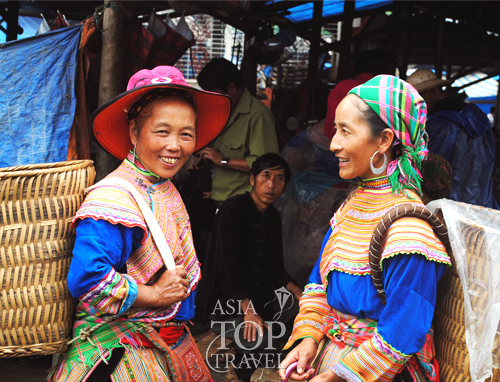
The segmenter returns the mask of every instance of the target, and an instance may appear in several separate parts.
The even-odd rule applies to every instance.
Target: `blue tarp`
[[[470,97],[465,101],[476,104],[485,114],[489,114],[492,106],[495,106],[496,102],[496,96],[492,96],[488,97],[476,97],[474,98]]]
[[[73,122],[76,104],[76,98],[74,89],[77,61],[77,54],[82,26],[65,28],[37,36],[0,45],[0,99],[0,130],[2,142],[0,146],[0,167],[4,167],[36,163],[46,163],[66,160],[70,128]]]
[[[492,130],[485,114],[474,104],[468,104],[458,112],[449,110],[445,110],[430,114],[426,126],[429,137],[429,151],[443,157],[451,163],[453,169],[452,176],[452,183],[450,199],[457,201],[483,206],[495,209],[500,209],[492,194],[493,182],[493,175],[495,156],[495,142]]]
[[[313,15],[314,1],[298,5],[288,9],[291,14],[285,17],[296,23],[311,21]],[[343,14],[344,8],[344,0],[324,0],[322,16],[324,18],[335,16]],[[393,0],[356,0],[355,7],[355,11],[358,11],[376,8],[392,4]],[[275,1],[270,1],[265,4],[278,3],[280,0]]]

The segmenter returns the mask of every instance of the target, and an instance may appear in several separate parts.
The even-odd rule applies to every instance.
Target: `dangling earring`
[[[134,144],[133,155],[133,163],[135,166],[136,151],[136,143]]]
[[[375,168],[373,164],[373,160],[376,154],[379,153],[380,150],[376,151],[370,159],[370,163],[371,171],[374,173],[372,174],[378,175],[382,173],[386,170],[387,166],[387,157],[385,153],[383,154],[384,158],[384,162],[382,166],[378,168]]]

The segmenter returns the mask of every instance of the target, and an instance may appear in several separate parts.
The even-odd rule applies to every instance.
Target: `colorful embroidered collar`
[[[380,177],[369,179],[361,180],[358,184],[359,187],[365,189],[379,190],[386,189],[391,189],[391,185],[388,177],[386,176],[382,176],[384,177]]]
[[[143,175],[147,177],[153,179],[148,179],[153,183],[162,182],[170,179],[163,178],[157,175],[148,169],[139,158],[136,154],[134,159],[134,152],[131,150],[124,161],[134,168],[134,170]]]

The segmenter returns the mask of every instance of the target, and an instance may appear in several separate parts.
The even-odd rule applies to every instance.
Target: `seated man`
[[[298,311],[297,303],[293,299],[299,300],[302,293],[285,270],[283,257],[280,214],[271,204],[282,195],[291,174],[289,166],[283,158],[277,154],[265,154],[257,159],[252,165],[250,179],[253,191],[231,197],[224,202],[217,213],[208,245],[197,304],[200,309],[210,316],[212,330],[229,338],[235,338],[236,356],[233,362],[234,368],[239,380],[250,381],[251,374],[258,367],[270,367],[269,363],[270,357],[261,357],[262,353],[279,353],[290,333],[294,318]],[[274,361],[280,363],[276,355]]]

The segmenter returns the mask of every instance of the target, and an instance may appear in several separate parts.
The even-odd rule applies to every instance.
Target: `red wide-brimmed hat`
[[[195,151],[200,150],[218,136],[226,124],[231,112],[231,99],[227,96],[194,88],[188,85],[183,75],[177,68],[169,66],[159,66],[151,70],[144,69],[134,74],[129,81],[127,91],[117,96],[104,104],[94,112],[91,118],[94,133],[99,143],[112,155],[123,160],[133,147],[129,137],[128,111],[133,104],[144,95],[154,89],[163,88],[181,89],[192,96],[196,107],[197,116],[196,131],[196,142]]]

